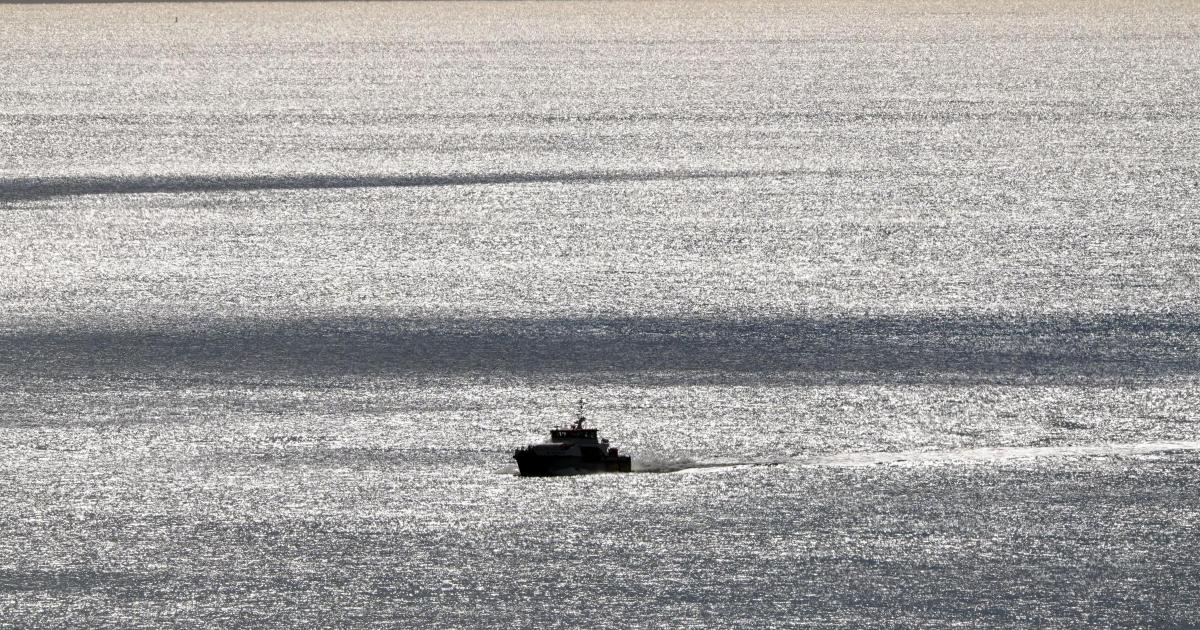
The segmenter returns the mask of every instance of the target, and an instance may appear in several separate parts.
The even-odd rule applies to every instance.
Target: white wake
[[[1164,441],[1158,442],[1051,446],[1006,446],[940,450],[883,451],[801,455],[764,459],[703,459],[655,454],[633,457],[633,472],[652,473],[670,473],[734,467],[765,466],[859,467],[882,465],[910,466],[944,464],[957,462],[978,463],[1056,457],[1064,458],[1141,456],[1179,451],[1200,451],[1200,441]]]
[[[926,451],[878,452],[843,453],[827,455],[818,455],[796,458],[791,462],[799,465],[853,467],[886,464],[932,464],[954,462],[984,462],[1053,457],[1094,457],[1137,456],[1176,451],[1187,451],[1200,450],[1200,441],[1174,441],[1170,442],[1047,446],[986,447],[962,449]]]

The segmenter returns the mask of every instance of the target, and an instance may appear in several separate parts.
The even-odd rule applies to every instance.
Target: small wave
[[[498,468],[495,472],[497,474],[512,475],[516,475],[520,472],[516,464],[508,464]]]

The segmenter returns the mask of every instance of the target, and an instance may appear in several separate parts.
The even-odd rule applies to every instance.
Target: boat
[[[517,450],[514,455],[521,476],[554,476],[614,472],[631,472],[631,458],[627,455],[620,455],[618,449],[610,446],[608,439],[599,439],[597,429],[583,427],[586,418],[583,412],[584,400],[579,400],[579,414],[574,423],[566,428],[556,427],[550,430],[550,442],[532,445]]]

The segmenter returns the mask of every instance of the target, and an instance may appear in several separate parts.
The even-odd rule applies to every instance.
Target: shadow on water
[[[104,373],[169,378],[223,374],[265,379],[364,375],[477,374],[532,376],[556,374],[603,380],[638,377],[674,380],[759,381],[777,378],[822,381],[1018,382],[1031,379],[1068,384],[1200,374],[1200,316],[1109,315],[1014,318],[982,316],[876,316],[751,319],[640,317],[420,319],[416,318],[352,317],[166,325],[151,329],[84,329],[31,331],[0,335],[0,371],[29,371],[48,375]]]
[[[0,178],[0,201],[25,201],[64,196],[120,194],[217,192],[319,189],[432,187],[542,183],[589,183],[684,180],[797,175],[798,171],[690,170],[600,171],[567,172],[507,172],[466,174],[386,175],[336,175],[314,174],[272,175],[223,175],[201,176],[189,175],[18,177]]]

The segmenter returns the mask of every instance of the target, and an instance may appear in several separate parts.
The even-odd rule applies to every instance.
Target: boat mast
[[[578,402],[578,408],[579,410],[577,420],[574,428],[578,429],[582,429],[583,423],[586,419],[584,413],[584,400],[581,398]]]

